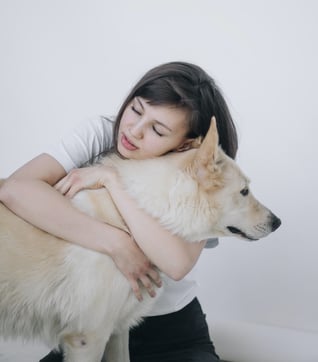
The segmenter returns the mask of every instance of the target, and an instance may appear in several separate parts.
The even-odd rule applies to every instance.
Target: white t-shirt
[[[98,117],[82,124],[71,133],[62,138],[58,143],[49,147],[45,152],[56,159],[64,168],[67,173],[74,168],[78,168],[93,160],[95,160],[104,152],[111,149],[113,141],[113,132],[114,118],[110,117]],[[177,282],[165,275],[162,276],[164,291],[158,298],[150,315],[160,315],[175,312],[183,308],[194,299],[197,293],[198,285],[196,281],[194,268],[185,278]],[[208,242],[208,247],[214,247],[218,243],[217,239],[210,239]]]

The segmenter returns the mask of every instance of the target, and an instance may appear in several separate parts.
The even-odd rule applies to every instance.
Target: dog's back
[[[144,313],[149,309],[147,303],[141,304],[133,296],[129,283],[118,270],[110,257],[83,248],[69,243],[34,227],[17,216],[0,203],[0,333],[3,337],[32,339],[41,337],[49,346],[57,345],[61,336],[76,332],[87,331],[94,331],[99,324],[109,325],[110,329],[128,328],[128,326],[137,322]],[[74,201],[78,207],[82,203],[89,206],[91,215],[96,212],[93,200],[98,201],[100,217],[105,217],[101,210],[101,191],[97,190],[92,192],[82,191]],[[113,214],[113,218],[118,227],[126,228]]]

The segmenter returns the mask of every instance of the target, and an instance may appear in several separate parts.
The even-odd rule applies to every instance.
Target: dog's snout
[[[277,230],[280,226],[281,224],[281,220],[273,214],[272,217],[272,231],[273,231]]]

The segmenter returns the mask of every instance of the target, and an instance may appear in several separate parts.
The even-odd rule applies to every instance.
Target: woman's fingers
[[[138,301],[141,302],[143,300],[141,290],[138,281],[135,279],[130,279],[129,282],[131,286],[131,288]]]
[[[68,191],[69,187],[69,186],[66,179],[67,177],[67,176],[63,178],[58,182],[54,185],[54,188],[62,194],[64,194]]]
[[[161,287],[162,286],[162,282],[161,277],[159,271],[155,267],[151,265],[148,270],[143,273],[139,274],[139,276],[134,279],[133,287],[133,291],[136,296],[138,300],[142,300],[142,289],[146,289],[148,294],[152,297],[156,297],[156,289]]]
[[[153,266],[148,272],[148,274],[151,279],[156,286],[160,288],[162,286],[162,282],[160,274],[157,268]]]
[[[139,280],[133,279],[129,280],[131,287],[132,290],[139,302],[142,302],[143,299],[142,294],[142,289],[146,289],[148,294],[153,298],[156,296],[156,291],[155,289],[156,287],[153,282],[148,276],[144,275],[137,279]]]
[[[97,181],[95,173],[95,169],[93,167],[89,168],[76,169],[72,170],[71,169],[70,173],[63,178],[55,184],[54,188],[62,194],[70,198],[72,198],[76,193],[85,188],[89,189],[98,187]]]
[[[84,189],[95,189],[104,187],[107,183],[112,181],[117,180],[118,176],[117,171],[113,167],[99,166],[90,166],[92,167],[76,168],[72,170],[63,178],[57,182],[53,187],[62,194],[70,198],[71,198],[78,192]]]
[[[111,256],[117,267],[129,282],[132,290],[137,299],[140,301],[142,300],[142,294],[144,294],[144,289],[146,289],[149,295],[153,298],[156,294],[156,288],[162,286],[161,277],[159,271],[150,261],[138,246],[131,235],[118,229],[114,229],[116,242],[113,245]]]
[[[78,184],[73,184],[71,180],[66,176],[66,177],[59,181],[54,187],[57,191],[58,191],[63,195],[68,196],[66,197],[72,198],[76,193],[82,189],[82,187]]]
[[[145,275],[139,278],[140,282],[145,289],[146,287],[146,289],[148,293],[151,297],[155,297],[156,295],[156,294],[152,280],[147,276]]]
[[[142,293],[142,289],[146,289],[148,294],[152,297],[152,298],[156,296],[156,287],[161,287],[162,282],[158,280],[156,281],[158,282],[154,283],[153,279],[148,276],[144,275],[142,276],[141,276],[137,279],[130,279],[129,281],[133,292],[138,300],[138,301],[142,301],[143,300]]]

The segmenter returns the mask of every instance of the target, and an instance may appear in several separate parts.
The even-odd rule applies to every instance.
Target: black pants
[[[131,362],[213,362],[220,361],[216,353],[210,338],[206,321],[205,316],[197,299],[194,299],[191,303],[178,312],[160,316],[148,317],[138,326],[131,330],[129,344]],[[52,352],[39,362],[62,362],[63,359],[61,354]]]

